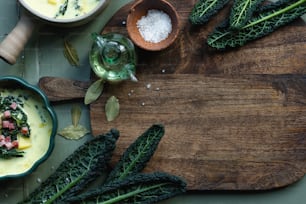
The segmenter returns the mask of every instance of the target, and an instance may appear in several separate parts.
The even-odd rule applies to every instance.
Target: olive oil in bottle
[[[93,36],[94,42],[91,50],[89,55],[89,59],[91,67],[94,72],[97,76],[110,82],[119,82],[124,80],[128,80],[137,81],[137,78],[135,77],[136,65],[136,57],[134,44],[126,37],[120,34],[114,33],[110,33],[101,35],[94,33]]]

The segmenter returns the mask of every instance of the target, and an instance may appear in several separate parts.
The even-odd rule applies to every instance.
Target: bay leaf
[[[81,138],[87,134],[91,132],[88,130],[83,126],[79,124],[77,126],[71,125],[70,125],[66,127],[57,133],[60,135],[66,138],[67,139],[71,139],[76,140]]]
[[[64,55],[68,61],[72,66],[78,66],[80,65],[79,60],[78,54],[76,50],[72,45],[71,43],[66,40],[64,42]]]
[[[81,138],[87,134],[88,133],[90,133],[90,131],[88,130],[83,126],[79,124],[80,118],[81,118],[82,108],[78,105],[74,104],[71,109],[71,113],[72,125],[70,125],[64,128],[60,131],[57,133],[67,139],[72,139],[76,140]]]
[[[120,107],[119,101],[115,96],[111,96],[107,101],[105,107],[105,112],[107,121],[110,121],[108,122],[115,120],[118,115],[119,115]]]
[[[86,105],[91,103],[98,99],[102,93],[104,86],[104,80],[102,79],[100,79],[96,81],[92,84],[90,86],[87,90],[85,95],[84,102]]]
[[[71,109],[71,113],[72,125],[77,126],[79,123],[81,117],[81,113],[82,111],[81,107],[77,105],[73,105]]]

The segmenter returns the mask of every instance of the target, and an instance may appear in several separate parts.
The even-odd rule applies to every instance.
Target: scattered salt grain
[[[133,95],[132,94],[134,93],[134,90],[130,90],[130,92],[128,94],[129,97]]]
[[[42,179],[41,178],[37,178],[37,181],[36,179],[37,183],[41,183],[42,181]]]
[[[151,87],[151,84],[147,84],[146,87],[148,89],[152,88]]]
[[[141,35],[144,39],[144,40],[148,42],[157,43],[161,41],[166,39],[171,32],[172,30],[172,26],[170,17],[164,12],[156,9],[153,9],[149,10],[146,16],[142,16],[137,22],[137,28],[138,28]]]

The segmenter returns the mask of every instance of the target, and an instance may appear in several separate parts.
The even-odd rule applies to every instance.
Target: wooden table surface
[[[183,107],[182,100],[188,97],[183,97],[179,100],[165,100],[167,92],[182,91],[170,85],[169,90],[164,88],[172,82],[165,79],[172,79],[172,73],[181,74],[174,77],[174,82],[181,85],[180,77],[193,78],[193,70],[200,75],[188,83],[187,88],[192,83],[201,84],[200,92],[189,99],[185,105],[188,109],[181,113],[183,121],[189,117],[188,110],[194,111],[199,110],[199,117],[195,117],[192,124],[181,134],[182,126],[176,132],[184,136],[186,142],[185,152],[189,153],[191,147],[201,149],[193,158],[201,157],[203,165],[217,164],[228,165],[230,155],[238,165],[250,158],[254,158],[253,153],[261,150],[264,156],[259,155],[263,161],[262,167],[267,169],[266,176],[262,175],[261,181],[253,175],[245,180],[254,182],[256,187],[261,187],[258,183],[265,183],[269,186],[275,186],[275,181],[279,181],[298,180],[304,175],[305,169],[301,162],[305,160],[304,121],[303,113],[305,109],[303,100],[304,94],[303,87],[305,70],[305,25],[302,21],[298,21],[254,43],[250,43],[242,49],[220,54],[216,52],[207,52],[207,45],[194,42],[194,37],[202,37],[204,42],[206,36],[214,24],[220,20],[221,16],[215,17],[208,25],[201,28],[193,28],[188,25],[186,17],[188,10],[195,1],[191,0],[185,2],[188,8],[174,1],[174,6],[186,12],[180,16],[185,23],[181,32],[181,36],[174,47],[179,48],[182,54],[191,53],[191,58],[186,55],[180,55],[184,58],[167,59],[166,63],[159,63],[156,59],[163,55],[169,56],[168,51],[161,53],[150,53],[150,57],[140,59],[138,74],[140,81],[136,89],[142,94],[148,95],[147,91],[162,97],[150,102],[141,95],[131,89],[137,85],[128,82],[119,86],[126,86],[125,93],[134,93],[131,105],[140,112],[132,112],[135,120],[132,127],[117,126],[124,129],[120,132],[127,137],[118,153],[135,137],[145,129],[152,121],[165,122],[167,134],[165,138],[170,138],[170,132],[174,130],[172,124],[178,121],[182,122],[180,117],[166,120],[162,120],[168,114],[165,109],[169,107],[169,113],[173,114],[173,104]],[[62,44],[63,37],[60,29],[51,31],[43,29],[36,32],[16,66],[10,66],[2,62],[0,68],[3,75],[11,74],[23,77],[35,85],[38,81],[39,77],[52,76],[84,81],[89,79],[89,74],[87,58],[88,46],[87,35],[92,32],[103,28],[105,22],[119,7],[130,0],[112,1],[107,9],[95,22],[80,30],[74,30],[69,37],[80,52],[81,67],[77,69],[69,65],[59,50]],[[260,191],[256,192],[244,191],[202,191],[198,194],[191,191],[184,195],[169,200],[161,203],[170,204],[231,203],[260,204],[275,203],[284,204],[288,203],[299,204],[306,200],[304,190],[306,185],[305,178],[293,185],[273,191]],[[45,179],[63,159],[88,138],[77,141],[69,141],[58,136],[56,140],[56,147],[49,159],[32,174],[25,178],[0,182],[2,189],[0,203],[15,203],[20,200],[40,184],[41,180]],[[232,177],[213,174],[216,169],[203,170],[201,178],[215,179],[213,185],[207,186],[212,180],[202,180],[205,189],[215,189],[222,186],[227,188],[243,181],[244,177],[239,177],[245,170],[237,167],[233,169],[223,169],[227,174],[231,171]],[[1,37],[11,30],[17,20],[15,1],[1,3]],[[54,104],[59,120],[59,130],[71,123],[70,114],[71,105],[80,101]],[[126,33],[123,23],[126,7],[111,20],[109,26],[103,32],[113,29],[119,32]],[[146,122],[137,124],[144,113],[151,109],[157,111],[156,104],[162,105],[163,115],[155,114]],[[89,125],[89,110],[85,106],[80,123]],[[189,130],[196,132],[202,140],[206,140],[206,145],[197,144],[194,139]],[[239,140],[231,137],[234,135],[242,135],[243,132],[246,136],[239,138],[250,145],[244,146],[234,144]],[[194,127],[199,123],[197,119],[204,120],[203,126],[206,130],[205,134],[199,134],[200,129]],[[269,176],[268,170],[279,163],[279,173]],[[107,87],[104,97],[116,92],[119,87]],[[120,124],[126,113],[123,108],[120,117],[112,126]],[[158,151],[164,150],[170,139],[164,139]],[[253,160],[249,160],[247,167],[260,167]],[[237,99],[232,95],[242,91],[246,94],[243,99],[241,95]],[[101,121],[101,131],[106,130],[110,125]],[[261,124],[258,129],[250,125],[252,120],[257,120],[257,124]],[[285,120],[277,119],[275,111],[283,117],[290,116]],[[268,138],[266,130],[270,133],[270,143],[265,143],[264,139]],[[251,138],[253,130],[257,130],[257,139]],[[238,108],[238,102],[244,102],[244,109]],[[214,128],[208,129],[206,124],[214,124]],[[285,129],[288,130],[280,136],[276,134]],[[203,59],[198,65],[193,59]],[[277,149],[268,149],[268,145],[274,145]],[[220,157],[227,152],[226,161]],[[241,154],[230,152],[236,148]],[[168,151],[173,152],[178,150],[169,147]],[[150,64],[140,65],[142,61],[146,61]],[[155,92],[156,87],[165,92]],[[288,161],[287,154],[295,160]],[[251,146],[255,139],[258,146]],[[192,95],[187,89],[182,92]],[[206,98],[202,98],[200,94],[207,94]],[[140,56],[148,54],[139,51]],[[139,106],[148,109],[140,111]],[[247,110],[254,115],[247,116]],[[155,156],[162,159],[157,151]],[[149,164],[154,167],[156,160]],[[151,84],[151,89],[147,89],[147,84]],[[247,58],[248,64],[244,61],[243,56]],[[213,151],[216,142],[219,146]],[[264,118],[268,123],[260,122]],[[267,54],[257,57],[262,52]],[[121,100],[122,106],[127,103]],[[173,99],[174,93],[168,97]],[[271,160],[279,161],[271,164]],[[235,119],[231,114],[237,114]],[[270,124],[275,129],[268,128]],[[285,107],[289,110],[286,115]],[[231,88],[230,93],[225,92]],[[208,160],[209,157],[216,160]],[[298,174],[289,175],[293,172]],[[154,116],[158,116],[154,121]]]
[[[302,178],[306,171],[306,102],[306,79],[304,75],[306,71],[306,26],[304,21],[300,19],[289,25],[281,28],[270,35],[239,48],[226,51],[217,51],[208,47],[205,41],[208,35],[220,21],[227,17],[230,5],[204,26],[192,26],[187,19],[195,1],[186,0],[169,0],[178,11],[181,23],[181,32],[175,43],[167,49],[159,52],[150,52],[137,49],[138,59],[137,71],[138,83],[128,82],[115,86],[108,86],[100,100],[91,105],[91,123],[94,134],[115,126],[121,131],[123,136],[119,141],[116,156],[120,155],[126,147],[152,123],[161,123],[165,125],[166,134],[146,171],[162,170],[184,177],[187,181],[189,190],[253,190],[272,189],[288,185]],[[102,31],[103,33],[114,32],[127,34],[124,22],[129,11],[131,3],[119,10]],[[120,116],[112,123],[106,122],[104,114],[105,100],[112,95],[118,96],[120,103]]]
[[[165,171],[186,178],[189,190],[257,190],[272,189],[286,186],[300,180],[305,174],[306,147],[305,132],[306,113],[305,63],[306,29],[305,22],[300,19],[268,36],[250,43],[240,48],[224,51],[217,51],[207,46],[205,42],[208,35],[220,21],[227,17],[230,5],[205,26],[195,27],[188,22],[188,16],[195,1],[181,0],[172,0],[171,2],[177,9],[181,23],[181,31],[179,37],[172,46],[165,50],[157,52],[151,52],[137,49],[138,60],[137,69],[138,83],[126,82],[116,85],[107,85],[101,98],[90,105],[90,113],[92,131],[96,135],[115,127],[119,129],[122,135],[118,143],[113,161],[114,163],[127,147],[143,132],[154,123],[161,123],[165,125],[166,133],[157,151],[145,171]],[[84,84],[73,81],[65,82],[61,79],[48,79],[44,86],[50,86],[55,91],[45,90],[50,97],[55,93],[54,99],[58,100],[62,97],[69,97],[74,94],[78,97],[83,96],[89,83]],[[127,35],[125,21],[131,5],[129,4],[119,10],[103,29],[102,33],[117,32]],[[106,121],[104,107],[107,98],[114,95],[120,100],[120,116],[112,123]]]

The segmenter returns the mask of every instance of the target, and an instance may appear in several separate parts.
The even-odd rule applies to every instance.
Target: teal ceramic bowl
[[[56,114],[51,106],[47,97],[41,90],[22,79],[14,76],[5,76],[0,78],[0,160],[0,179],[18,178],[23,177],[31,173],[43,162],[49,157],[53,150],[54,146],[54,142],[58,124]]]

